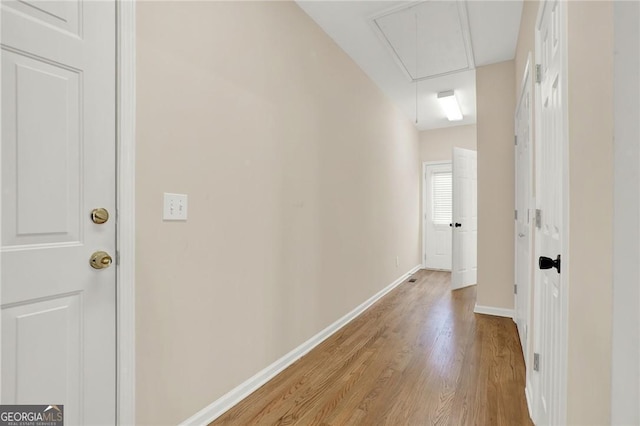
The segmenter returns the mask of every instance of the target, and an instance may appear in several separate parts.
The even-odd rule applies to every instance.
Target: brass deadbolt
[[[97,269],[103,269],[107,268],[111,265],[113,261],[111,257],[107,252],[102,251],[98,251],[93,253],[90,259],[90,264],[92,268]]]
[[[109,214],[107,210],[103,208],[97,208],[92,210],[91,214],[91,218],[94,223],[98,224],[102,224],[108,221],[109,218]]]

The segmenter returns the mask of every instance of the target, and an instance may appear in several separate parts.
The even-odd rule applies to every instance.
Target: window
[[[435,225],[449,225],[452,221],[452,173],[449,171],[444,171],[440,172],[434,172],[432,175],[432,220]]]

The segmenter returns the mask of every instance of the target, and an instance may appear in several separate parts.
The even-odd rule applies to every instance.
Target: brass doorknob
[[[95,269],[103,269],[107,268],[111,265],[113,261],[111,257],[107,252],[101,251],[97,251],[93,253],[90,259],[90,265]]]
[[[109,218],[109,214],[107,210],[103,208],[97,208],[92,210],[91,214],[91,218],[94,223],[98,224],[102,224],[108,221]]]

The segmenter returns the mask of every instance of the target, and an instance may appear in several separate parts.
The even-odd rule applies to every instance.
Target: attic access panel
[[[468,70],[474,69],[474,65],[466,7],[464,1],[437,1],[431,0],[386,12],[373,18],[373,25],[389,49],[395,60],[412,82]]]

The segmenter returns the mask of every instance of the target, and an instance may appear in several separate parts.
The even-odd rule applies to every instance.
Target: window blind
[[[434,172],[432,176],[432,220],[435,225],[449,225],[452,221],[452,172]]]

